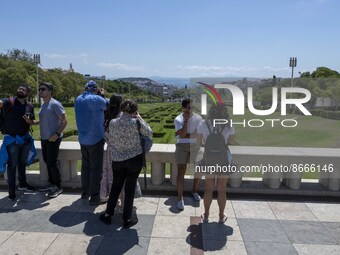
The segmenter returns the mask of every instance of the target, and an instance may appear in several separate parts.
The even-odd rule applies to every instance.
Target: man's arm
[[[61,122],[58,128],[57,129],[56,133],[48,139],[49,141],[53,142],[57,140],[59,138],[60,138],[61,133],[63,132],[68,123],[67,118],[65,113],[59,116],[59,118]]]
[[[176,135],[180,135],[178,136],[183,139],[184,138],[188,138],[186,137],[191,135],[187,134],[187,129],[188,121],[184,121],[184,123],[181,129],[179,129],[176,133]]]
[[[190,118],[190,113],[183,113],[183,118],[184,122],[182,128],[176,131],[176,136],[179,135],[179,137],[183,139],[184,138],[190,138],[190,134],[187,133],[187,130],[188,122]]]
[[[0,109],[4,107],[3,106],[4,104],[2,100],[0,100]]]

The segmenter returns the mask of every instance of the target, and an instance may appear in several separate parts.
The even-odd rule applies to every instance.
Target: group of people
[[[133,218],[132,213],[136,187],[139,185],[137,180],[142,168],[143,162],[143,152],[140,135],[152,136],[152,129],[141,117],[138,112],[138,106],[136,102],[130,99],[124,100],[119,95],[114,95],[108,100],[104,98],[102,94],[98,92],[97,84],[93,81],[89,81],[86,85],[85,92],[76,98],[75,105],[76,121],[78,130],[79,142],[81,147],[82,161],[81,175],[83,194],[80,196],[84,199],[90,198],[89,205],[96,205],[107,202],[107,206],[105,212],[100,215],[100,220],[106,224],[111,224],[111,219],[114,213],[119,197],[121,196],[121,205],[123,209],[123,228],[129,228],[138,223],[138,217]],[[107,149],[104,153],[104,144],[106,140],[107,145]],[[139,130],[137,122],[139,122],[141,126]],[[109,193],[109,199],[105,200]]]
[[[136,191],[141,194],[140,187],[137,180],[143,164],[143,151],[140,138],[140,134],[147,136],[152,136],[152,130],[139,114],[137,102],[129,99],[124,100],[118,95],[113,95],[110,99],[106,99],[96,83],[91,80],[85,84],[85,91],[75,99],[75,112],[79,141],[81,147],[82,161],[81,174],[82,192],[81,199],[89,199],[89,205],[94,206],[107,202],[107,210],[100,216],[100,220],[107,224],[111,224],[111,218],[120,196],[123,210],[124,228],[129,228],[138,222],[138,218],[132,218],[133,203]],[[46,164],[48,173],[48,185],[38,188],[39,191],[48,191],[47,197],[52,198],[56,197],[63,192],[61,185],[61,176],[58,161],[59,150],[64,130],[68,123],[64,108],[61,103],[52,97],[54,86],[48,82],[42,82],[39,86],[39,96],[43,99],[39,113],[39,120],[36,120],[33,106],[27,99],[31,89],[26,83],[19,86],[15,97],[0,99],[0,107],[3,113],[3,129],[4,137],[0,153],[0,170],[7,170],[7,177],[9,196],[9,200],[13,201],[17,200],[16,191],[16,173],[18,168],[18,179],[19,183],[18,190],[25,191],[35,191],[36,188],[26,183],[26,166],[32,163],[36,155],[33,139],[30,132],[32,125],[40,125],[40,134],[43,159]],[[105,142],[107,143],[107,150],[103,151]]]
[[[89,199],[89,205],[95,206],[107,202],[106,211],[99,216],[100,220],[106,224],[110,224],[119,198],[121,199],[121,207],[123,211],[123,228],[129,228],[138,222],[137,217],[133,218],[132,211],[135,194],[141,194],[138,178],[142,168],[144,158],[140,135],[151,136],[152,130],[139,114],[137,102],[129,99],[125,100],[119,95],[113,95],[110,99],[106,99],[104,95],[93,80],[86,83],[84,92],[75,99],[75,114],[82,159],[81,173],[82,199]],[[0,151],[1,155],[0,170],[7,164],[9,200],[16,201],[16,169],[18,169],[18,190],[29,191],[35,191],[33,187],[26,182],[25,168],[32,162],[35,151],[33,138],[30,133],[30,126],[35,125],[40,125],[40,134],[43,159],[47,166],[48,176],[48,185],[39,188],[39,191],[48,191],[47,197],[52,198],[56,197],[63,192],[61,185],[61,176],[58,161],[59,148],[62,140],[63,132],[68,123],[64,108],[61,103],[52,97],[54,86],[48,82],[42,82],[39,86],[39,95],[43,100],[39,113],[39,120],[35,119],[33,105],[26,100],[31,88],[26,84],[20,85],[14,98],[5,98],[0,100],[0,109],[3,108],[4,116],[3,132],[4,136],[3,144]],[[223,105],[213,106],[210,110],[206,120],[199,115],[193,112],[192,100],[185,98],[182,102],[183,112],[174,119],[177,140],[176,147],[176,157],[178,169],[177,182],[178,199],[177,208],[182,211],[185,205],[183,197],[184,177],[188,163],[196,163],[201,145],[205,143],[212,125],[212,120],[216,118],[229,118],[226,109]],[[215,175],[205,176],[204,206],[205,210],[202,214],[202,221],[208,221]],[[224,212],[226,201],[226,176],[217,176],[218,199],[220,222],[225,222],[226,218]],[[198,192],[201,174],[195,173],[192,196],[195,201],[200,201],[201,197]],[[222,131],[226,144],[233,144],[235,130],[228,126]],[[106,142],[108,148],[103,150]]]
[[[0,99],[0,109],[3,108],[3,124],[2,131],[4,134],[3,144],[1,148],[1,162],[0,166],[2,169],[7,167],[7,178],[9,194],[8,198],[13,201],[16,200],[16,173],[18,168],[18,179],[19,183],[18,190],[25,191],[33,191],[36,189],[26,182],[26,166],[32,163],[36,154],[34,142],[30,132],[31,125],[40,125],[40,134],[43,159],[47,166],[49,186],[41,187],[40,191],[49,191],[48,197],[53,198],[59,195],[63,191],[61,187],[61,177],[58,162],[58,154],[63,132],[67,124],[67,120],[64,109],[60,102],[52,98],[53,88],[53,84],[46,82],[42,82],[39,86],[39,94],[43,101],[39,113],[39,120],[35,119],[34,109],[32,104],[26,100],[31,90],[28,84],[25,83],[19,86],[15,97]]]

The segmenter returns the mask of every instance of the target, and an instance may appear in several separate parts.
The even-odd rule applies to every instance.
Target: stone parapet
[[[240,170],[242,168],[257,168],[262,174],[260,175],[262,184],[272,190],[279,189],[283,186],[291,190],[299,190],[301,186],[302,173],[299,171],[314,171],[319,172],[318,185],[323,187],[327,190],[332,191],[339,192],[340,188],[340,149],[320,148],[275,147],[235,146],[229,146],[237,165],[238,172],[231,174],[228,181],[230,187],[237,189],[241,189],[245,186],[243,174]],[[171,189],[175,188],[177,173],[177,168],[175,156],[175,144],[154,144],[151,150],[146,156],[147,162],[151,163],[151,174],[149,180],[150,186],[154,187],[168,185],[172,185]],[[80,180],[78,170],[78,162],[81,158],[80,146],[78,142],[61,142],[59,157],[63,185],[69,187],[73,186],[80,187]],[[33,178],[35,183],[39,185],[47,184],[48,178],[46,166],[42,159],[41,145],[38,140],[35,144],[38,154],[40,171],[33,174],[28,174],[28,178]],[[283,165],[287,171],[268,171],[270,166],[278,168]],[[166,164],[169,164],[170,171],[170,175],[166,177]],[[187,176],[189,179],[193,176]]]

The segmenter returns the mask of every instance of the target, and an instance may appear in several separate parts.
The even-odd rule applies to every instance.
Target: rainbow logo
[[[221,97],[214,87],[208,84],[201,82],[196,82],[204,86],[202,89],[197,88],[195,88],[201,92],[205,93],[210,96],[210,97],[216,106],[217,104],[217,100],[216,102],[215,95],[219,103],[220,104],[222,105],[223,103]]]

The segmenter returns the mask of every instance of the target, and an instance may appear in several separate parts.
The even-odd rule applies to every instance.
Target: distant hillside
[[[126,78],[120,78],[115,80],[115,81],[129,83],[134,85],[141,89],[146,90],[154,94],[165,97],[170,98],[174,98],[181,97],[182,93],[181,91],[177,92],[175,91],[179,90],[178,87],[170,83],[161,83],[153,80],[149,78],[135,77],[130,77]]]
[[[116,80],[121,81],[134,84],[138,86],[139,87],[143,88],[153,86],[159,86],[163,85],[155,81],[148,78],[136,77],[131,77],[127,78],[120,78]]]
[[[186,78],[167,77],[163,77],[156,76],[147,78],[138,77],[120,78],[116,80],[119,80],[132,83],[142,87],[147,86],[162,86],[164,85],[173,86],[177,87],[182,88],[186,85],[190,85],[190,79]]]

